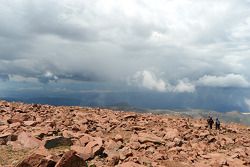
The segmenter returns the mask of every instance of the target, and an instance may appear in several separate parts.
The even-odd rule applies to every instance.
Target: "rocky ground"
[[[169,115],[157,114],[113,111],[106,109],[74,107],[58,107],[46,105],[14,103],[4,101],[0,101],[0,166],[33,167],[70,167],[91,166],[144,167],[189,167],[196,166],[201,167],[240,166],[250,166],[250,128],[239,124],[222,124],[222,128],[220,131],[213,129],[211,130],[206,128],[206,120],[202,119],[194,119]]]

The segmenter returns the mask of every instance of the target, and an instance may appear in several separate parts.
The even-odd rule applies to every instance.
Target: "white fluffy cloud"
[[[228,74],[224,76],[218,76],[206,75],[200,78],[197,82],[198,84],[202,86],[215,87],[249,87],[250,85],[250,84],[246,79],[244,76],[237,74]]]
[[[194,85],[187,80],[186,79],[182,80],[179,80],[177,85],[173,85],[165,81],[161,78],[157,77],[155,73],[152,71],[147,70],[143,70],[136,73],[132,79],[132,82],[129,82],[137,86],[146,88],[152,90],[154,90],[162,92],[173,92],[180,93],[184,92],[193,93],[195,90],[195,85]]]
[[[187,81],[184,81],[180,80],[179,82],[173,89],[174,92],[187,92],[191,93],[195,92],[196,89],[194,84],[191,83]]]
[[[154,73],[150,71],[146,70],[142,70],[144,71],[140,71],[135,74],[133,78],[133,83],[135,83],[139,86],[140,86],[144,87],[148,89],[155,90],[162,92],[166,91],[166,83],[161,79],[156,77]]]

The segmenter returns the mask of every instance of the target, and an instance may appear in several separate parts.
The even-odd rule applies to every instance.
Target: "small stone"
[[[123,137],[119,134],[117,134],[114,138],[115,141],[123,141]]]
[[[109,153],[107,159],[109,167],[110,166],[114,166],[118,164],[120,159],[120,156],[118,152],[111,152],[113,153]]]
[[[25,121],[22,123],[26,126],[34,126],[38,123],[35,121]]]
[[[130,142],[129,144],[130,148],[135,149],[133,150],[138,150],[140,147],[140,143],[138,142]]]

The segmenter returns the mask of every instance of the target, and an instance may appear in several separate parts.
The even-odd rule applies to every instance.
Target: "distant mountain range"
[[[116,103],[112,104],[113,103],[106,103],[111,99],[106,99],[106,101],[101,103],[100,101],[95,101],[97,96],[91,95],[93,96],[88,96],[89,98],[86,97],[86,100],[81,99],[76,97],[75,98],[67,97],[45,97],[23,98],[12,98],[8,97],[2,98],[3,100],[12,101],[17,101],[27,103],[31,103],[46,104],[60,106],[88,106],[95,107],[108,108],[114,110],[128,111],[145,112],[161,114],[168,114],[188,117],[195,118],[206,118],[210,115],[211,116],[215,119],[217,117],[221,120],[225,122],[232,122],[250,125],[250,113],[247,112],[245,113],[238,111],[230,111],[224,112],[212,110],[204,109],[198,109],[182,108],[176,109],[172,107],[174,106],[167,108],[169,109],[163,109],[147,108],[130,105],[129,103],[125,102]]]

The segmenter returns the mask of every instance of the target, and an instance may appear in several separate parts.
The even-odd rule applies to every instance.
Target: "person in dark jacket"
[[[216,130],[220,130],[220,122],[218,118],[216,118]]]
[[[210,115],[207,121],[208,125],[210,128],[211,130],[212,128],[212,127],[214,123],[214,122],[211,116]]]

